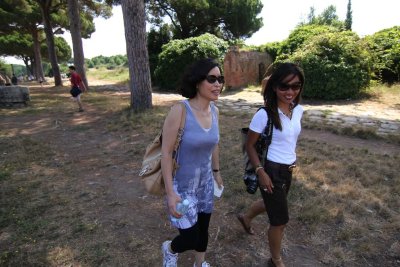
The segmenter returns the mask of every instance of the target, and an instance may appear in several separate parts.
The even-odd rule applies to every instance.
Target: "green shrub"
[[[273,62],[281,52],[281,47],[284,42],[271,42],[266,44],[265,44],[258,47],[257,51],[269,53],[268,54],[271,56]]]
[[[363,43],[355,33],[346,30],[345,32],[327,33],[313,37],[308,44],[299,49],[293,54],[288,56],[287,61],[298,62],[303,68],[305,73],[306,81],[303,96],[310,98],[329,100],[344,99],[353,99],[359,97],[362,92],[368,87],[370,80],[370,56]]]
[[[172,37],[170,26],[169,24],[162,24],[158,29],[152,28],[150,30],[148,34],[147,35],[147,43],[149,59],[150,74],[151,76],[152,84],[154,85],[158,84],[154,74],[156,68],[158,64],[158,56],[161,52],[162,50],[162,46],[170,41]]]
[[[300,26],[294,29],[290,34],[287,39],[284,40],[281,44],[280,50],[278,51],[278,55],[286,54],[290,54],[294,53],[297,49],[306,44],[308,44],[311,39],[316,36],[327,33],[334,33],[339,32],[339,29],[331,26],[323,25],[303,25],[305,26]]]
[[[400,26],[394,26],[394,27],[377,32],[374,34],[365,38],[367,45],[371,52],[373,59],[372,71],[377,79],[382,81],[382,82],[391,84],[400,81]]]
[[[223,64],[223,59],[228,48],[228,43],[225,41],[213,35],[207,33],[200,36],[181,40],[173,40],[163,46],[162,51],[159,55],[158,62],[155,72],[155,77],[162,90],[172,91],[176,90],[180,82],[181,77],[186,67],[198,59],[209,57],[209,58],[213,58],[220,62],[221,68]]]

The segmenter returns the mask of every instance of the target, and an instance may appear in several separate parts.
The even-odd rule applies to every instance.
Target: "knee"
[[[270,228],[272,231],[283,232],[286,226],[286,224],[281,224],[283,225],[279,225],[275,226],[271,225]]]

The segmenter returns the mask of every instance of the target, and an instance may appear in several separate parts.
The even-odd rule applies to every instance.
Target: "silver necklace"
[[[288,112],[284,112],[282,111],[284,115],[288,117],[290,119],[292,118],[293,108],[294,105],[292,104],[289,105],[289,110]]]

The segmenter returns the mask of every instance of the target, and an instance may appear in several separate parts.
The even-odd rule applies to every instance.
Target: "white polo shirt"
[[[284,164],[291,164],[296,161],[296,154],[295,150],[298,137],[301,131],[301,120],[303,113],[303,108],[301,105],[297,105],[293,110],[292,115],[292,119],[290,119],[278,108],[280,118],[282,127],[282,131],[281,131],[274,127],[272,137],[272,141],[268,149],[267,159],[274,162]],[[254,116],[250,124],[249,128],[253,131],[261,134],[266,126],[268,121],[268,117],[266,112],[264,109],[260,109]]]

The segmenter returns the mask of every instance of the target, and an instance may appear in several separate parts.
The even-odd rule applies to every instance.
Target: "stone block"
[[[28,87],[18,86],[0,86],[0,106],[14,106],[22,104],[26,105],[29,100],[30,102],[30,96]]]

